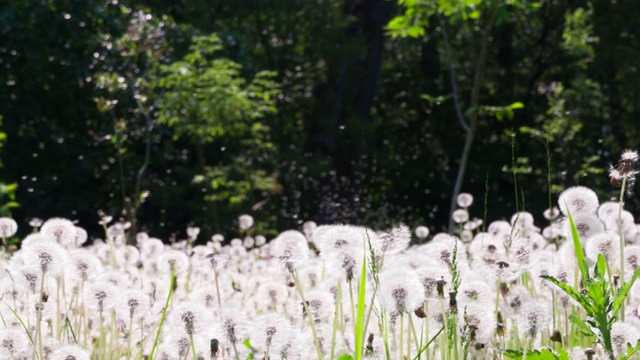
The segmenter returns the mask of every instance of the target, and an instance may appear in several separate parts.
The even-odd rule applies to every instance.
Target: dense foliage
[[[456,192],[487,193],[488,205],[478,201],[471,213],[483,218],[484,206],[493,219],[524,209],[538,213],[549,207],[553,195],[569,185],[588,185],[606,199],[617,194],[603,170],[640,137],[636,100],[640,87],[636,63],[639,31],[629,14],[636,13],[640,4],[632,0],[605,1],[449,0],[293,1],[135,1],[12,0],[0,3],[0,96],[1,131],[0,202],[21,207],[1,209],[23,223],[34,217],[66,216],[97,227],[98,211],[121,217],[164,239],[173,234],[182,238],[187,224],[199,225],[206,234],[232,232],[237,214],[253,214],[260,232],[295,227],[307,219],[320,223],[347,222],[383,228],[401,222],[445,229]],[[637,209],[638,203],[630,200],[629,209]]]

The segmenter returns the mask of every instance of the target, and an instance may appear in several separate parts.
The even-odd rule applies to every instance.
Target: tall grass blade
[[[365,252],[363,259],[361,270],[361,274],[358,285],[358,297],[355,336],[355,360],[361,360],[364,349],[363,345],[364,341],[365,321],[365,306],[366,284],[367,257]]]

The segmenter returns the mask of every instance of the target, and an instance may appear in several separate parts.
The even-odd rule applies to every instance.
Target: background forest
[[[452,197],[464,190],[477,198],[471,214],[494,220],[523,209],[539,215],[565,187],[585,184],[605,198],[617,195],[606,174],[606,168],[617,161],[622,149],[638,147],[640,29],[636,24],[640,3],[635,0],[399,0],[216,0],[82,0],[13,0],[0,2],[0,177],[1,215],[11,214],[20,223],[57,216],[75,219],[93,235],[98,235],[99,211],[131,222],[135,228],[162,238],[184,237],[187,225],[199,226],[207,239],[212,233],[235,234],[238,214],[251,214],[256,221],[255,232],[274,233],[312,219],[320,224],[340,222],[383,228],[402,222],[442,230],[448,226]],[[637,214],[639,201],[631,196],[627,208]]]

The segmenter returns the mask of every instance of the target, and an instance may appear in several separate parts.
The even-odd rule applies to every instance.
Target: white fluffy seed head
[[[251,345],[255,348],[264,352],[269,348],[271,356],[277,354],[277,350],[271,351],[274,349],[280,349],[293,338],[294,329],[289,319],[279,314],[273,313],[270,313],[259,316],[256,320],[253,325],[249,327],[248,332],[249,337],[251,340]]]
[[[51,360],[90,360],[90,352],[81,347],[77,345],[65,345],[53,351],[48,359]]]
[[[612,201],[608,201],[603,203],[598,207],[597,214],[603,222],[610,216],[614,216],[618,214],[619,207],[619,203],[617,202]]]
[[[380,240],[377,250],[382,253],[392,254],[397,253],[406,249],[409,245],[411,241],[411,232],[409,228],[404,224],[400,224],[399,226],[393,228],[387,233],[381,233],[377,235]]]
[[[621,161],[632,162],[637,162],[639,158],[639,155],[637,151],[628,149],[622,153],[620,160],[621,158]]]
[[[570,213],[573,216],[584,213],[595,214],[599,205],[598,197],[594,191],[586,187],[580,186],[574,186],[576,187],[571,187],[563,191],[560,195],[558,201],[558,205],[562,213],[566,216]]]
[[[387,271],[383,271],[380,275],[380,303],[387,311],[401,313],[410,313],[423,304],[424,300],[424,291],[419,278],[414,270],[406,268],[401,268]]]
[[[605,231],[605,227],[604,225],[597,215],[588,213],[580,213],[572,217],[576,228],[576,229],[581,241],[584,245],[588,238],[589,238]],[[572,233],[569,220],[566,218],[563,224],[563,234],[568,239],[572,239]]]
[[[472,205],[474,199],[472,195],[468,193],[460,193],[457,197],[456,199],[457,205],[463,208],[467,208]]]
[[[254,220],[252,216],[247,214],[244,214],[239,216],[238,221],[238,225],[241,230],[246,230],[250,229],[253,225],[254,224]]]
[[[95,311],[102,312],[115,308],[114,307],[118,302],[119,291],[115,286],[108,282],[104,281],[97,281],[85,285],[83,296],[85,307]]]
[[[452,218],[455,223],[460,224],[467,222],[469,219],[469,214],[467,210],[463,209],[456,209],[452,214]]]
[[[65,275],[68,280],[66,281],[72,281],[77,282],[86,281],[95,278],[101,273],[102,267],[101,261],[91,251],[84,249],[73,249],[69,251],[69,255],[65,264]]]
[[[497,322],[495,314],[493,311],[487,311],[492,308],[489,304],[483,303],[473,303],[475,304],[470,304],[464,308],[464,311],[459,311],[461,323],[466,325],[468,333],[465,335],[470,337],[472,331],[476,342],[486,343],[491,341],[497,327]]]
[[[555,220],[560,215],[560,211],[557,206],[556,208],[555,206],[547,209],[543,212],[543,216],[548,220]]]
[[[159,270],[169,275],[173,271],[175,271],[175,274],[179,274],[187,270],[189,266],[189,260],[187,256],[184,252],[177,250],[168,249],[161,253],[157,260],[157,265]]]
[[[280,264],[283,269],[291,273],[298,266],[306,261],[309,257],[309,248],[307,242],[307,238],[300,232],[296,230],[288,230],[279,234],[270,244],[270,250],[271,254]]]
[[[39,232],[50,237],[51,237],[57,241],[57,242],[66,247],[75,246],[77,236],[76,229],[75,225],[70,220],[62,218],[52,218],[44,222]]]
[[[44,273],[55,276],[58,275],[63,268],[68,255],[66,250],[59,244],[53,241],[39,241],[35,242],[30,242],[19,251],[23,252],[25,264],[36,266]]]
[[[607,230],[618,231],[620,226],[623,232],[626,232],[635,229],[634,217],[629,211],[623,210],[618,217],[617,211],[615,215],[607,217],[603,222]]]
[[[184,301],[173,309],[168,316],[168,322],[174,330],[180,333],[188,335],[199,335],[214,323],[214,319],[212,315],[209,311],[205,311],[199,303]]]
[[[17,231],[18,227],[16,222],[11,218],[5,217],[1,217],[0,220],[0,238],[8,238],[14,235]]]
[[[612,231],[607,231],[593,236],[586,242],[585,251],[586,257],[595,262],[597,259],[599,254],[602,254],[613,268],[619,268],[620,250],[620,238],[618,234]]]
[[[625,322],[618,321],[614,322],[611,328],[611,340],[615,356],[618,357],[627,352],[627,344],[631,344],[631,346],[635,346],[640,338],[640,331],[634,326],[630,324]]]
[[[14,327],[2,327],[0,330],[0,350],[7,351],[5,352],[9,354],[13,354],[19,352],[28,350],[29,346],[29,340],[25,332],[22,328]]]
[[[492,235],[501,235],[505,234],[507,235],[511,234],[512,228],[511,224],[510,223],[506,221],[499,220],[491,223],[489,225],[487,229],[487,232]]]
[[[523,303],[519,312],[518,319],[518,328],[521,334],[523,334],[528,337],[534,338],[543,331],[547,329],[552,316],[551,311],[546,301],[529,299]]]
[[[429,228],[425,226],[419,226],[415,228],[414,232],[417,238],[418,237],[420,239],[426,239],[428,236],[430,232]]]

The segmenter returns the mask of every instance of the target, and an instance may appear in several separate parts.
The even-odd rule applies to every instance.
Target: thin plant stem
[[[158,345],[160,336],[164,322],[166,318],[166,313],[167,315],[169,305],[173,294],[173,290],[175,279],[175,268],[172,268],[171,275],[169,290],[165,303],[164,309],[163,309],[160,321],[156,333],[151,351],[150,350],[149,360],[153,360],[153,356]]]
[[[621,271],[620,279],[621,283],[625,281],[625,263],[624,259],[625,239],[624,232],[622,226],[622,215],[624,200],[624,195],[627,184],[627,176],[623,176],[622,181],[622,185],[620,191],[619,199],[618,216],[617,225],[619,238],[620,248],[620,273]],[[623,302],[620,313],[620,320],[623,321],[625,320],[625,306]]]
[[[197,351],[196,353],[195,343],[193,338],[193,334],[194,333],[190,332],[187,334],[189,335],[189,339],[192,355],[194,360],[198,360]],[[236,354],[237,356],[237,353]]]
[[[319,342],[316,329],[314,320],[312,314],[306,301],[304,297],[303,291],[296,272],[295,270],[292,270],[291,273],[294,283],[297,292],[300,297],[304,309],[308,319],[314,341],[314,344],[316,348],[317,355],[317,359],[322,360],[323,356]]]

